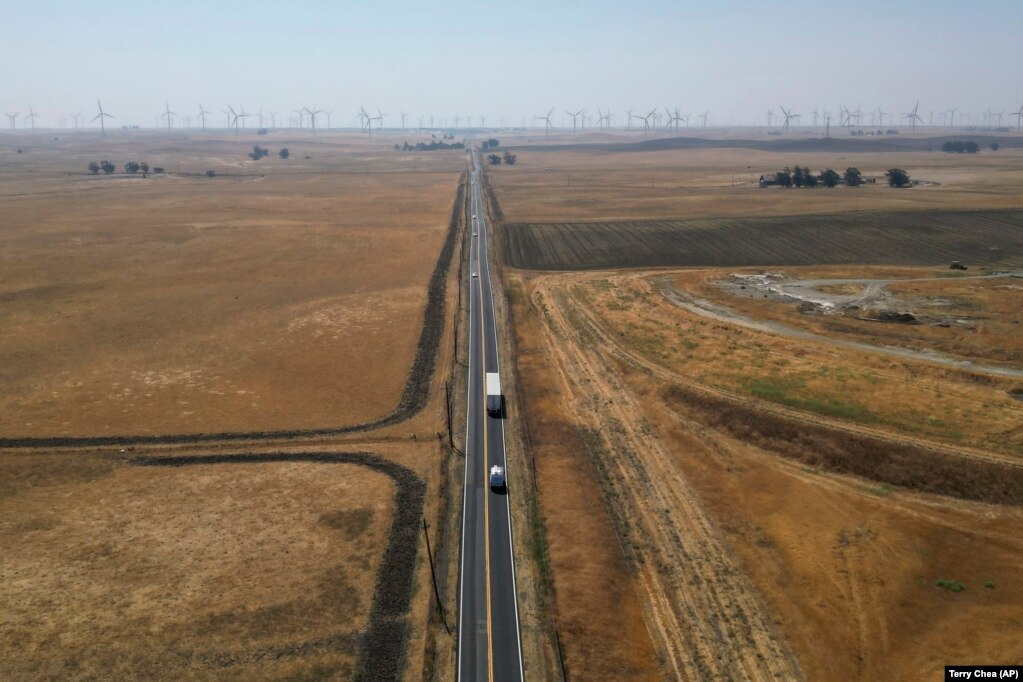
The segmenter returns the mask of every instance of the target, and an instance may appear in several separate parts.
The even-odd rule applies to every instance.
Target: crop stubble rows
[[[1023,258],[1023,211],[922,211],[918,212],[890,212],[733,219],[666,220],[590,223],[514,223],[505,225],[500,232],[504,259],[513,267],[540,270],[570,270],[633,267],[698,266],[763,266],[861,263],[923,265],[959,260],[976,265],[1019,263]]]

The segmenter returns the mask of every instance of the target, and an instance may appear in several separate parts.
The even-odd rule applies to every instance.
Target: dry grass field
[[[986,150],[974,156],[914,151],[853,153],[785,152],[719,148],[640,152],[620,152],[600,150],[535,151],[525,148],[516,150],[518,159],[515,165],[488,168],[506,223],[630,221],[657,219],[686,220],[693,219],[918,210],[1023,209],[1019,188],[1023,183],[1023,149]],[[807,166],[817,171],[830,167],[841,172],[853,165],[867,177],[879,178],[877,184],[851,188],[801,190],[757,187],[758,177],[795,165]],[[890,190],[884,182],[884,171],[894,166],[907,170],[913,179],[927,183],[908,190]]]
[[[608,651],[628,679],[649,677],[625,652],[653,649],[661,678],[901,679],[940,675],[944,664],[960,660],[1018,660],[1023,594],[1013,575],[1023,551],[1023,414],[1019,327],[1023,320],[1018,278],[974,278],[1021,265],[1020,196],[1023,156],[1015,149],[966,157],[914,151],[791,154],[736,148],[617,152],[606,149],[535,149],[517,145],[518,164],[489,169],[492,209],[502,217],[500,246],[516,337],[519,387],[535,460],[540,512],[549,549],[555,616],[570,668],[587,651]],[[879,185],[832,190],[762,190],[749,184],[761,173],[798,163],[816,168],[856,166],[869,176],[898,165],[926,183],[901,193]],[[831,310],[758,289],[731,276],[764,273],[743,265],[760,265],[784,276],[770,286],[802,280],[884,279],[870,305]],[[608,582],[633,586],[647,631],[637,632],[628,594],[608,589]],[[825,295],[856,297],[866,284],[824,283]],[[607,515],[574,511],[598,493]],[[882,312],[913,314],[911,320],[882,321]],[[955,257],[971,265],[965,274],[947,269]],[[619,546],[593,541],[613,532]]]
[[[285,139],[263,136],[206,138],[117,133],[104,140],[95,135],[58,141],[18,135],[24,154],[12,154],[13,138],[2,139],[0,210],[0,321],[5,331],[0,342],[0,435],[13,436],[152,434],[320,427],[356,423],[381,416],[394,409],[404,386],[420,332],[427,285],[445,237],[464,156],[458,152],[402,155],[376,141],[372,147],[346,136]],[[167,168],[169,176],[86,175],[86,160],[109,159],[120,165],[131,158]],[[245,154],[255,145],[290,148],[292,158],[250,161]],[[219,173],[211,179],[201,174],[207,167]]]
[[[3,607],[0,675],[7,679],[130,678],[139,679],[313,677],[331,670],[350,676],[372,603],[375,580],[394,510],[395,484],[385,475],[355,464],[276,463],[195,465],[170,468],[138,466],[104,457],[81,455],[70,459],[47,456],[11,457],[3,461],[0,579]]]
[[[119,131],[106,136],[0,135],[0,382],[4,387],[0,425],[0,603],[0,677],[7,679],[422,679],[446,679],[451,667],[441,625],[435,622],[421,523],[428,520],[441,572],[456,559],[446,527],[449,449],[437,434],[444,430],[443,383],[451,374],[450,318],[458,253],[464,153],[404,154],[393,150],[394,139],[370,141],[350,134],[186,135]],[[145,178],[120,172],[129,159],[167,170]],[[89,176],[85,164],[106,159],[118,163],[116,174]],[[245,157],[256,143],[275,152],[258,162]],[[282,453],[280,439],[300,436],[305,438]],[[242,436],[248,453],[225,449]],[[454,589],[442,583],[443,596],[454,604]]]
[[[1011,503],[1023,492],[1023,470],[1018,468],[1020,409],[1000,382],[972,382],[969,376],[906,360],[867,370],[855,354],[805,342],[793,343],[720,322],[704,321],[666,302],[651,283],[664,275],[596,273],[588,275],[544,275],[524,279],[518,313],[539,320],[546,369],[533,369],[522,377],[529,410],[530,380],[543,386],[543,404],[562,403],[567,432],[582,434],[625,554],[636,572],[650,629],[664,668],[682,676],[722,674],[727,667],[740,666],[754,678],[802,671],[811,678],[868,678],[889,670],[894,656],[903,675],[917,667],[939,673],[943,662],[972,655],[985,660],[1013,659],[1023,653],[1007,632],[1018,630],[1023,594],[1012,580],[1012,567],[1022,550],[1023,514],[1018,507],[956,500],[960,497]],[[953,594],[936,582],[961,581],[966,590]],[[598,585],[579,573],[575,591]],[[947,415],[943,425],[928,423],[927,412]],[[864,371],[884,378],[862,384]],[[557,486],[557,469],[543,487]],[[864,419],[860,410],[871,410],[879,419]],[[915,429],[910,413],[924,424]]]

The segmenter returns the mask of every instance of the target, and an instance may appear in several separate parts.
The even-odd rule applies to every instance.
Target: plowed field
[[[778,217],[588,223],[511,223],[501,230],[503,251],[508,264],[520,268],[545,270],[680,266],[761,266],[866,263],[893,265],[928,265],[956,260],[979,265],[1023,264],[1023,211],[929,211],[925,212],[887,212]]]

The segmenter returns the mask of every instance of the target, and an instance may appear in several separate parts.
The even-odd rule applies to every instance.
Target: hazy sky
[[[622,122],[625,108],[678,107],[693,114],[708,109],[715,124],[763,122],[766,110],[783,104],[805,114],[817,106],[837,111],[840,104],[906,112],[919,99],[922,118],[950,107],[971,111],[1017,111],[1023,103],[1023,0],[948,0],[761,2],[547,1],[480,2],[192,1],[151,2],[11,0],[0,5],[0,111],[12,112],[34,106],[42,124],[55,125],[59,115],[82,111],[91,119],[99,96],[121,124],[153,125],[166,100],[181,115],[195,116],[200,102],[217,113],[227,105],[285,113],[304,105],[335,110],[333,125],[354,125],[359,105],[388,112],[387,125],[396,125],[398,110],[408,112],[410,126],[421,116],[486,115],[490,125],[502,118],[511,126],[555,106],[558,124],[565,109],[611,107]]]

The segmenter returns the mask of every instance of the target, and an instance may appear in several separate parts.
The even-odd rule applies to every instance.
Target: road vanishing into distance
[[[485,373],[499,372],[496,323],[486,245],[487,233],[479,182],[479,156],[474,151],[470,201],[472,230],[478,236],[472,237],[469,259],[470,319],[466,441],[458,632],[458,680],[462,682],[483,681],[522,681],[524,676],[519,625],[509,497],[516,492],[507,485],[502,492],[490,490],[488,477],[490,468],[497,464],[507,471],[504,434],[504,416],[490,416],[486,410]]]

